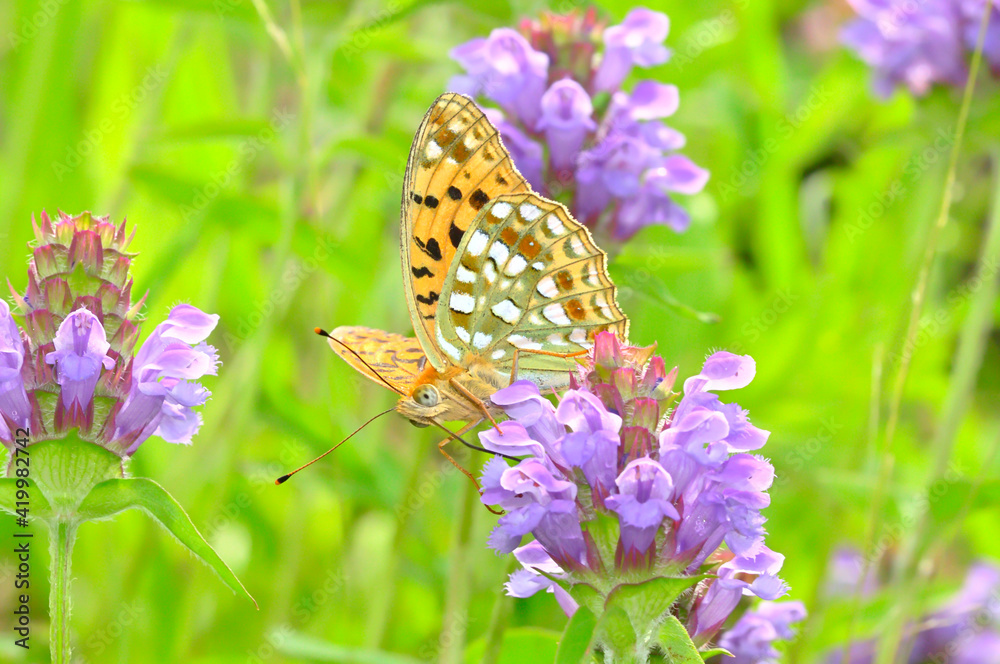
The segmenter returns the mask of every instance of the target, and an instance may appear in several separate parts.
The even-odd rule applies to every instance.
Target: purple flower
[[[159,436],[168,442],[188,444],[201,425],[201,416],[192,409],[205,403],[211,393],[195,381],[203,376],[216,374],[218,359],[215,348],[203,342],[220,320],[218,316],[206,314],[191,305],[178,305],[172,309],[166,321],[157,326],[140,350],[133,363],[132,385],[127,398],[115,420],[115,438],[122,443],[128,443],[127,453],[132,454],[145,439],[152,435]]]
[[[545,163],[543,149],[541,145],[530,138],[515,125],[507,121],[503,113],[495,109],[485,109],[485,114],[496,127],[500,133],[504,145],[508,150],[514,163],[519,171],[531,185],[533,189],[540,190],[544,187],[543,172]]]
[[[671,53],[663,44],[669,32],[669,20],[667,15],[641,7],[630,11],[621,25],[613,26],[604,31],[605,53],[594,79],[594,88],[599,91],[612,91],[617,90],[630,72],[633,66],[650,67],[666,62]]]
[[[696,643],[700,640],[706,641],[715,633],[736,607],[742,595],[753,595],[766,600],[774,600],[784,595],[787,591],[787,586],[776,576],[784,561],[784,556],[762,546],[761,550],[752,556],[733,558],[720,567],[718,577],[709,584],[708,591],[699,600],[688,626],[689,632]],[[758,575],[754,580],[749,582],[742,577],[746,574],[754,574]]]
[[[631,93],[618,89],[634,65],[649,67],[666,61],[670,53],[663,44],[670,27],[666,15],[640,7],[632,10],[621,25],[606,27],[593,14],[543,15],[541,22],[524,21],[521,29],[528,39],[509,29],[495,29],[488,39],[474,39],[451,52],[467,73],[451,80],[450,89],[474,96],[483,95],[503,107],[505,116],[487,108],[487,114],[497,127],[516,165],[536,191],[571,203],[575,217],[593,229],[605,231],[607,238],[624,242],[648,224],[665,224],[679,232],[686,229],[691,220],[672,196],[697,194],[704,188],[709,173],[675,152],[685,145],[684,136],[661,121],[675,113],[680,102],[677,87],[650,80],[638,81]],[[611,100],[602,116],[596,116],[592,98],[601,92],[611,92]],[[600,41],[605,46],[602,53],[595,48]]]
[[[515,466],[496,458],[485,466],[482,477],[482,502],[506,509],[488,543],[498,554],[515,552],[525,569],[511,575],[507,593],[523,597],[544,589],[554,592],[566,608],[564,592],[552,578],[609,590],[620,582],[635,583],[658,576],[709,573],[717,578],[698,584],[690,601],[689,630],[703,644],[709,642],[746,594],[773,601],[788,590],[777,574],[785,558],[765,547],[762,510],[768,505],[774,470],[766,460],[742,451],[763,446],[767,435],[747,422],[745,412],[734,404],[722,404],[712,391],[746,386],[754,375],[753,359],[721,352],[710,356],[699,374],[685,381],[685,395],[669,419],[662,416],[671,402],[676,369],[668,374],[662,358],[652,357],[652,348],[624,347],[611,332],[597,334],[591,361],[554,405],[529,381],[519,381],[495,393],[491,399],[512,419],[479,434],[481,443],[489,450],[523,458]],[[553,577],[535,574],[533,568]]]
[[[550,149],[551,166],[557,172],[572,170],[588,133],[596,129],[596,122],[592,119],[593,107],[589,96],[580,84],[571,79],[561,79],[550,86],[541,99],[541,118],[537,128],[543,132]]]
[[[676,520],[681,519],[678,511],[669,501],[673,493],[673,485],[671,477],[659,463],[648,458],[641,458],[629,463],[616,480],[618,493],[606,499],[606,506],[617,514],[621,531],[622,559],[634,563],[647,559],[652,550],[656,534],[667,517]]]
[[[568,617],[572,617],[579,606],[566,590],[548,577],[564,578],[565,574],[563,570],[549,555],[541,544],[534,541],[513,551],[514,556],[524,568],[510,575],[509,581],[504,585],[508,596],[526,598],[532,596],[541,590],[554,594],[555,598]],[[536,570],[543,572],[549,576],[541,575]]]
[[[526,39],[517,31],[507,28],[499,28],[492,31],[488,38],[478,38],[453,49],[450,54],[467,72],[467,76],[452,81],[453,89],[473,95],[486,94],[530,129],[534,129],[539,116],[539,103],[545,90],[548,76],[549,56],[533,49]]]
[[[135,356],[134,349],[139,337],[138,314],[143,302],[131,303],[132,282],[129,275],[132,255],[126,251],[131,239],[124,227],[86,213],[74,217],[61,213],[55,220],[44,213],[34,229],[36,237],[24,295],[17,298],[24,315],[23,333],[13,321],[7,302],[0,304],[0,440],[9,446],[12,428],[31,426],[31,443],[60,438],[75,429],[80,439],[103,446],[120,456],[129,456],[153,433],[170,442],[188,443],[200,424],[200,415],[191,410],[205,402],[210,395],[196,380],[215,373],[218,361],[215,349],[203,342],[218,323],[218,316],[205,314],[189,304],[176,306]],[[68,280],[64,277],[79,268],[89,278]]]
[[[968,64],[978,36],[980,22],[985,8],[984,0],[925,0],[921,2],[910,0],[848,0],[859,16],[842,29],[841,40],[874,69],[874,87],[877,94],[887,98],[897,86],[906,86],[913,95],[924,96],[936,83],[959,87],[965,84],[968,73]],[[983,51],[994,70],[1000,68],[1000,9],[993,6]]]
[[[68,412],[78,411],[81,415],[89,409],[102,368],[109,370],[115,366],[115,360],[107,355],[110,345],[107,341],[105,331],[97,317],[86,309],[81,308],[66,317],[60,325],[54,340],[55,351],[45,356],[45,363],[54,366],[55,379],[61,387],[60,406]]]
[[[722,662],[729,664],[778,664],[780,653],[774,646],[775,642],[793,638],[795,634],[792,625],[805,619],[806,613],[804,605],[797,601],[779,603],[763,601],[755,609],[747,612],[729,629],[719,638],[718,645],[732,653],[733,657],[723,656]]]
[[[21,373],[25,355],[25,346],[17,326],[12,317],[7,302],[0,298],[0,441],[8,445],[13,442],[13,433],[19,428],[26,428],[30,426],[31,416],[31,408]]]

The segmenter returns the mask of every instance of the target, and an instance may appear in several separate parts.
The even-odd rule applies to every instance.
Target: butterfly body
[[[363,327],[339,327],[327,336],[334,351],[361,373],[400,394],[395,410],[418,426],[458,420],[473,423],[501,414],[488,397],[515,378],[528,378],[543,388],[566,388],[577,357],[587,352],[597,331],[610,330],[627,342],[628,320],[618,307],[615,288],[607,273],[605,254],[595,245],[589,232],[560,204],[537,195],[517,171],[494,126],[471,99],[451,92],[438,98],[423,119],[411,149],[404,183],[400,240],[405,290],[415,338]]]

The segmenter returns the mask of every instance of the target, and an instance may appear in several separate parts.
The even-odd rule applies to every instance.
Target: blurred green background
[[[150,439],[133,459],[131,473],[154,478],[172,492],[261,604],[258,613],[153,523],[136,512],[82,527],[75,553],[73,626],[79,662],[477,661],[492,623],[509,611],[504,662],[540,662],[565,619],[548,594],[514,602],[500,598],[508,563],[485,549],[485,538],[497,518],[470,501],[465,481],[434,449],[437,437],[394,416],[381,419],[310,471],[277,488],[273,479],[317,454],[393,401],[391,395],[358,377],[311,332],[315,325],[362,324],[402,332],[409,329],[398,263],[399,190],[410,140],[426,108],[459,69],[446,57],[449,48],[547,8],[541,2],[339,2],[315,0],[7,0],[0,6],[0,272],[23,291],[31,215],[43,210],[108,214],[136,226],[136,292],[149,291],[144,336],[181,300],[223,317],[212,339],[223,360],[201,432],[189,448]],[[1000,335],[997,330],[996,252],[983,274],[979,262],[996,185],[1000,109],[985,77],[972,107],[950,221],[941,234],[892,444],[892,470],[879,482],[880,454],[919,268],[944,187],[948,144],[961,95],[940,90],[919,103],[900,93],[885,103],[872,98],[867,67],[836,46],[836,28],[850,13],[839,3],[707,0],[655,3],[670,16],[673,60],[647,73],[681,88],[681,110],[669,123],[688,136],[687,154],[713,174],[705,193],[681,201],[695,217],[687,234],[647,228],[610,265],[637,343],[653,343],[682,376],[695,374],[708,351],[723,348],[750,354],[758,361],[756,381],[726,400],[738,400],[772,436],[765,449],[779,473],[768,514],[769,545],[788,556],[782,574],[813,614],[786,660],[811,663],[846,634],[853,607],[824,593],[829,555],[840,545],[902,547],[922,519],[938,545],[914,593],[921,597],[956,587],[969,560],[999,556]],[[0,626],[0,661],[46,660],[44,554],[35,558],[34,649],[14,649],[8,620]],[[861,611],[857,633],[874,634],[894,609],[892,587]],[[0,614],[8,614],[14,594],[9,561],[0,571]],[[943,455],[955,470],[942,490],[927,494]],[[598,2],[605,17],[620,21],[633,3]],[[870,505],[877,485],[886,499],[869,534]],[[2,519],[0,542],[12,542],[13,519]]]

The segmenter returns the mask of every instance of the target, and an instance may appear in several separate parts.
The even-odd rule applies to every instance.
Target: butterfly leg
[[[438,444],[438,450],[448,461],[465,475],[475,486],[480,495],[482,494],[482,489],[478,482],[472,474],[472,473],[459,464],[454,458],[445,451],[444,446],[454,439],[457,439],[480,424],[482,420],[467,424],[456,433],[450,435]],[[492,513],[498,515],[505,514],[502,510],[498,512],[488,505],[484,506]]]
[[[551,356],[563,358],[572,358],[585,356],[591,352],[586,349],[571,353],[562,353],[538,349],[518,348],[515,347],[513,355],[512,368],[510,379],[510,384],[517,380],[519,353],[521,352],[533,354]]]
[[[502,435],[498,425],[484,402],[453,378],[448,381],[455,390],[461,394],[475,406],[479,410],[483,413],[484,417],[489,420],[494,428]]]

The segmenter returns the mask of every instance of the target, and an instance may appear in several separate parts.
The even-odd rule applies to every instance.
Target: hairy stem
[[[70,630],[69,626],[71,607],[70,589],[71,581],[71,558],[77,525],[59,521],[49,525],[50,545],[50,651],[52,664],[70,664],[71,656]]]

